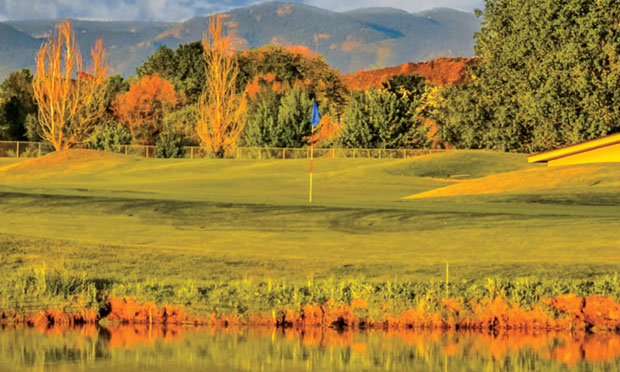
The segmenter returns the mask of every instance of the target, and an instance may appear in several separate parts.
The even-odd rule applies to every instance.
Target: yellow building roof
[[[546,162],[565,157],[577,154],[612,145],[619,144],[620,142],[620,133],[615,134],[597,139],[584,142],[574,145],[537,154],[528,157],[528,163],[539,162]]]

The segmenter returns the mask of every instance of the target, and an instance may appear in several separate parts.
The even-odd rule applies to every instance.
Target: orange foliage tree
[[[247,107],[247,101],[243,95],[238,95],[236,91],[236,82],[239,72],[238,62],[232,47],[230,38],[222,37],[222,22],[220,16],[214,16],[210,19],[208,32],[203,39],[204,58],[206,62],[206,85],[198,105],[199,111],[199,118],[196,128],[198,135],[206,149],[221,158],[232,150],[245,126]]]
[[[129,128],[133,142],[146,145],[151,145],[155,143],[157,135],[161,130],[161,124],[164,117],[173,111],[177,104],[178,100],[176,93],[172,84],[158,75],[154,74],[145,76],[131,84],[129,91],[118,96],[112,105],[116,116]]]
[[[108,67],[106,63],[106,54],[103,46],[103,42],[100,38],[91,52],[93,65],[89,72],[83,71],[82,57],[69,21],[65,21],[57,27],[57,32],[43,44],[36,57],[37,72],[33,80],[33,86],[34,96],[39,108],[39,130],[41,137],[50,142],[56,151],[70,148],[83,142],[91,132],[98,118],[103,114],[105,93],[103,87]]]
[[[336,139],[340,131],[341,127],[339,123],[334,120],[330,114],[323,115],[323,117],[316,130],[314,139],[316,145],[321,146],[327,146]]]

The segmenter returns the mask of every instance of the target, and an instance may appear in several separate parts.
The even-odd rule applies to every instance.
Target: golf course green
[[[448,263],[450,282],[468,289],[491,279],[561,281],[560,294],[583,282],[615,277],[620,268],[620,163],[551,168],[527,163],[527,155],[481,151],[453,151],[407,159],[315,159],[313,203],[308,203],[308,160],[287,160],[147,159],[87,150],[71,150],[33,159],[0,159],[0,275],[25,283],[38,272],[72,276],[119,294],[141,296],[160,301],[179,296],[180,288],[231,282],[305,283],[309,281],[377,283],[443,283]],[[149,297],[144,285],[155,282],[170,289]],[[445,196],[432,194],[433,190],[453,190]],[[20,307],[15,299],[5,307]]]

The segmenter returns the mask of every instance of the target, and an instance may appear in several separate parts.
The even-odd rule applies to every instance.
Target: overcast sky
[[[213,12],[229,10],[229,9],[264,2],[260,0],[0,0],[0,20],[52,18],[75,18],[109,20],[145,20],[180,21],[194,16],[207,15]],[[393,7],[403,9],[411,12],[438,7],[448,7],[468,11],[483,7],[482,0],[296,0],[295,2],[304,3],[328,9],[340,11],[366,7]]]

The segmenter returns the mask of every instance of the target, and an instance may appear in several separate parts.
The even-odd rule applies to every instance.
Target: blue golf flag
[[[317,127],[319,124],[321,120],[321,117],[317,103],[315,99],[313,106],[312,117],[311,122],[313,127]]]

